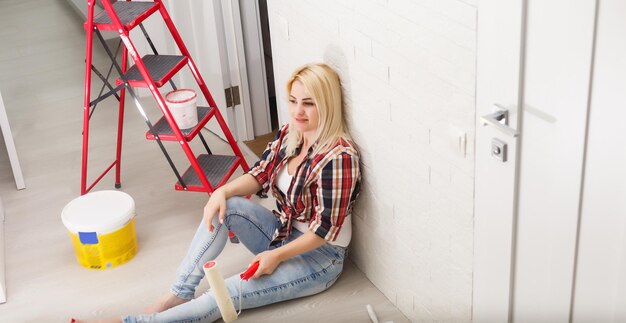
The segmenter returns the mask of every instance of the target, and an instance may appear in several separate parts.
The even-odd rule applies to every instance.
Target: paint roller
[[[237,313],[233,304],[231,297],[226,288],[224,280],[217,267],[217,262],[213,261],[210,261],[204,264],[203,268],[211,289],[214,295],[223,320],[227,323],[235,321],[238,317],[238,314],[241,313],[242,302],[241,291],[242,290],[241,283],[244,280],[248,281],[254,274],[259,267],[259,263],[258,261],[254,263],[244,272],[240,276],[240,280],[239,313]]]

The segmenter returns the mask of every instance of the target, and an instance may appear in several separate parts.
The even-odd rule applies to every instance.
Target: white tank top
[[[348,215],[345,219],[340,232],[337,238],[334,242],[329,242],[330,244],[345,247],[349,245],[351,238],[351,215]],[[283,168],[277,173],[276,184],[278,189],[286,195],[290,186],[293,176],[288,174],[288,166],[285,164]],[[303,233],[309,231],[309,224],[304,222],[293,220],[292,222],[292,226]]]

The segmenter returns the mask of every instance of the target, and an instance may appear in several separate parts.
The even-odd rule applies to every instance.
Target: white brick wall
[[[308,62],[325,62],[337,69],[342,79],[351,129],[362,155],[364,182],[362,195],[354,214],[354,234],[351,249],[351,258],[374,284],[414,322],[466,322],[471,320],[472,282],[475,88],[476,0],[268,0],[274,67],[279,98],[286,98],[284,84],[294,68]],[[288,120],[285,100],[279,100],[279,116],[282,123]],[[468,149],[463,153],[459,147],[459,134],[465,134]]]

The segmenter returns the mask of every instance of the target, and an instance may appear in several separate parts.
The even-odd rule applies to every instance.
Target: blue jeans
[[[196,288],[204,276],[203,266],[205,262],[216,259],[223,249],[228,239],[228,230],[232,230],[246,248],[255,254],[281,246],[270,246],[273,234],[281,226],[280,222],[271,211],[245,198],[235,197],[227,200],[226,218],[223,225],[219,224],[216,216],[213,221],[215,229],[211,234],[203,221],[200,225],[189,248],[188,252],[177,271],[176,280],[172,287],[171,292],[178,297],[193,300],[159,313],[123,317],[123,322],[212,322],[222,317],[211,289],[198,298],[193,299]],[[266,275],[242,283],[242,309],[248,309],[315,294],[324,291],[334,283],[342,272],[346,249],[326,243],[321,247],[282,262],[271,275]],[[239,274],[226,278],[226,286],[237,311],[239,303]],[[291,235],[284,243],[289,243],[303,234],[294,229]]]

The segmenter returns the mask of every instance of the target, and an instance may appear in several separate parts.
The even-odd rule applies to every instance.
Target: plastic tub
[[[66,205],[62,211],[62,222],[69,231],[77,259],[80,265],[90,269],[106,269],[115,267],[132,259],[137,252],[137,245],[134,220],[135,214],[135,203],[131,196],[123,192],[109,190],[89,193],[73,200]]]
[[[198,121],[196,104],[197,96],[196,92],[191,89],[177,89],[179,90],[172,91],[166,94],[165,99],[171,113],[180,129],[188,129],[197,125]]]

